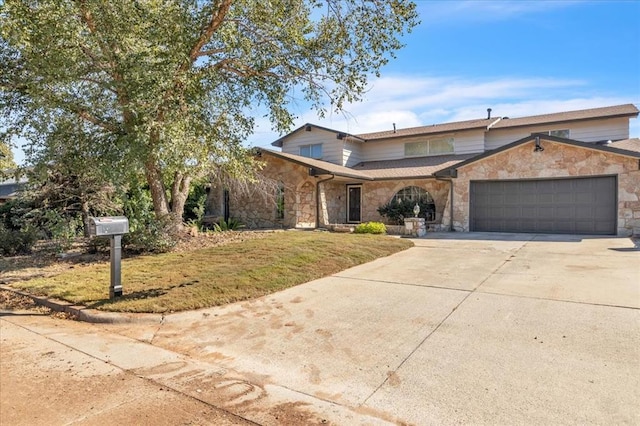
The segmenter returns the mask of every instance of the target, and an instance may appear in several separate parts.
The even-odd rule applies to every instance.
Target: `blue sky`
[[[449,1],[427,0],[417,1],[421,24],[404,39],[406,46],[382,71],[382,78],[370,80],[370,89],[361,103],[348,105],[344,114],[333,114],[322,120],[302,104],[297,107],[296,127],[308,122],[351,133],[360,133],[390,129],[395,122],[399,128],[486,117],[486,108],[493,108],[492,115],[514,117],[630,103],[640,106],[640,0],[614,1],[556,1],[550,0],[528,1]],[[270,147],[270,143],[278,137],[264,118],[256,117],[259,126],[247,145]],[[640,119],[631,119],[631,137],[640,137]],[[22,162],[23,154],[16,152],[16,161]]]
[[[629,103],[640,106],[640,0],[616,1],[439,1],[417,1],[421,24],[404,39],[406,46],[383,71],[380,79],[370,81],[371,88],[364,102],[347,106],[345,114],[335,114],[323,120],[318,119],[314,112],[299,108],[296,127],[308,122],[351,133],[359,133],[391,129],[394,122],[401,128],[485,117],[487,108],[492,108],[492,115],[514,117]],[[260,127],[250,141],[251,145],[268,147],[278,136],[270,131],[268,123],[258,120]],[[640,119],[631,119],[631,137],[640,137]]]

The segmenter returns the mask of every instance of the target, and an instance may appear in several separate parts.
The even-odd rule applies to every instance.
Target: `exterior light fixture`
[[[420,213],[420,206],[416,203],[413,209],[414,216],[417,218],[419,213]]]
[[[540,152],[544,151],[544,149],[541,145],[540,142],[540,138],[541,137],[537,136],[535,138],[535,145],[534,152]]]

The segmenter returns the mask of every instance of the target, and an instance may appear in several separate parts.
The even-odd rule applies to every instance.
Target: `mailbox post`
[[[121,216],[114,217],[91,217],[89,225],[89,236],[110,236],[110,281],[109,296],[111,299],[122,296],[121,271],[121,243],[122,235],[129,232],[129,227],[128,218]]]

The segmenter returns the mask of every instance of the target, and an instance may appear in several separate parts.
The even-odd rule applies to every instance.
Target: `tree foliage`
[[[12,170],[16,168],[16,165],[13,158],[13,154],[9,145],[0,141],[0,179],[1,179]]]
[[[256,106],[264,106],[274,129],[285,133],[291,126],[294,118],[289,107],[302,98],[321,113],[358,100],[367,88],[367,78],[376,74],[401,46],[400,36],[416,24],[415,4],[405,0],[269,0],[118,0],[102,1],[80,0],[4,0],[0,10],[0,124],[5,142],[21,135],[31,144],[30,160],[60,160],[52,146],[74,147],[79,141],[110,177],[133,172],[143,173],[151,192],[156,216],[180,221],[192,180],[204,175],[212,164],[224,167],[229,173],[241,175],[253,165],[241,144],[253,130]],[[58,150],[66,155],[74,155],[68,150]]]

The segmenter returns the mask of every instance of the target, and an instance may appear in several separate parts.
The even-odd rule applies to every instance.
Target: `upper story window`
[[[404,153],[405,157],[410,157],[427,156],[447,154],[454,153],[454,147],[453,138],[442,138],[438,139],[432,139],[425,141],[404,143]]]
[[[304,145],[300,146],[300,155],[305,157],[317,159],[321,159],[322,157],[322,144],[312,144],[310,145]]]
[[[568,129],[558,129],[560,130],[556,130],[537,132],[532,133],[534,134],[536,133],[541,134],[547,134],[551,136],[566,138],[570,138],[570,130]]]

